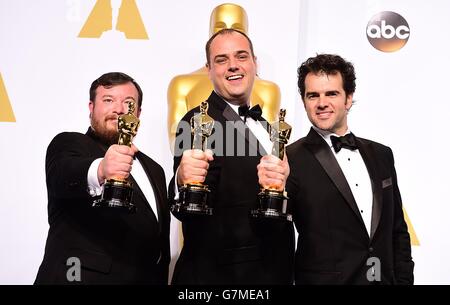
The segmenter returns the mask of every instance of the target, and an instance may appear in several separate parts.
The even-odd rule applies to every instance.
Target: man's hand
[[[124,179],[129,177],[132,167],[133,162],[133,158],[138,149],[133,145],[129,147],[125,145],[111,145],[107,151],[102,161],[100,162],[97,173],[100,184],[103,184],[106,179]]]
[[[262,157],[257,167],[259,183],[263,188],[281,191],[285,190],[285,184],[290,172],[289,164],[288,163],[287,156],[285,153],[283,161],[272,155],[267,155]]]
[[[213,154],[211,150],[207,150],[204,152],[201,150],[196,149],[194,150],[188,150],[184,151],[177,173],[177,181],[178,185],[183,185],[189,183],[200,183],[204,182],[206,177],[209,166],[208,162],[213,160]]]

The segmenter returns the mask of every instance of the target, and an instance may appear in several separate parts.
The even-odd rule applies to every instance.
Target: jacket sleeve
[[[411,256],[411,243],[407,225],[405,221],[402,206],[402,201],[397,181],[397,177],[394,165],[394,158],[391,150],[389,150],[393,172],[394,202],[394,217],[393,238],[394,260],[394,271],[397,284],[413,284],[414,280],[413,271],[414,267],[414,263]]]
[[[88,191],[87,180],[87,175],[90,165],[97,157],[88,155],[85,150],[85,143],[80,139],[85,135],[72,133],[61,133],[52,140],[48,147],[46,157],[46,178],[48,193],[49,197],[60,199],[73,199],[80,198],[87,199],[91,198]]]

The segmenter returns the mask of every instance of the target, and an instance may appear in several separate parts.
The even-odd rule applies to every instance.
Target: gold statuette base
[[[279,191],[267,189],[262,189],[258,195],[259,203],[259,208],[251,211],[251,216],[255,218],[283,220],[290,222],[292,222],[292,215],[287,213],[287,200],[288,198],[283,191]]]
[[[179,199],[177,203],[172,208],[172,212],[189,215],[209,215],[207,216],[213,215],[212,208],[208,207],[207,202],[207,198],[209,191],[207,185],[197,184],[188,184],[180,187]]]
[[[93,202],[93,207],[98,208],[114,208],[120,211],[131,213],[136,212],[136,207],[132,203],[132,199],[133,191],[131,182],[127,181],[121,181],[112,179],[108,179],[103,186],[101,198]]]

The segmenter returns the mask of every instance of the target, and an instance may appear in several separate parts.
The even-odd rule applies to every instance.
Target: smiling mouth
[[[242,75],[232,75],[225,78],[229,81],[231,81],[241,79],[245,76]]]
[[[332,115],[332,112],[319,112],[321,113],[316,113],[316,116],[321,117],[328,117]]]
[[[116,117],[110,117],[106,119],[107,122],[112,121],[113,122],[117,122],[118,120],[118,118]]]

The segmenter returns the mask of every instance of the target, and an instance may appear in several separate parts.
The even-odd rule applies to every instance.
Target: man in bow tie
[[[89,110],[90,126],[85,134],[74,132],[64,132],[59,134],[52,140],[47,149],[45,164],[46,181],[48,194],[48,222],[50,226],[46,243],[44,256],[34,284],[55,285],[81,284],[92,285],[143,284],[166,285],[168,280],[170,257],[170,241],[169,237],[170,217],[168,206],[165,174],[161,166],[134,146],[118,145],[120,137],[119,122],[128,119],[130,104],[134,102],[134,116],[139,117],[142,109],[143,93],[138,83],[129,75],[119,72],[110,72],[102,75],[92,82],[89,92]],[[114,207],[92,207],[101,197],[105,182],[119,177],[126,178],[132,182],[133,194],[131,201],[136,208],[133,214]]]
[[[295,284],[413,284],[413,264],[411,256],[410,238],[404,218],[392,152],[390,148],[372,141],[356,137],[350,131],[347,124],[347,115],[352,106],[356,79],[353,65],[337,55],[322,54],[308,59],[298,68],[298,86],[307,115],[313,126],[308,135],[287,147],[291,172],[287,184],[289,203],[299,236],[295,260]]]
[[[175,267],[172,284],[291,284],[293,280],[294,234],[293,224],[285,222],[263,224],[250,216],[250,210],[257,208],[257,195],[261,187],[274,186],[280,190],[284,189],[289,170],[287,159],[281,160],[269,154],[272,148],[266,122],[261,116],[261,110],[259,106],[249,109],[251,92],[256,76],[256,59],[250,39],[243,33],[233,29],[225,29],[218,32],[209,39],[206,45],[207,70],[214,88],[208,100],[208,115],[214,119],[214,130],[208,141],[211,149],[205,152],[200,150],[192,150],[189,142],[181,139],[190,139],[189,123],[192,117],[200,112],[199,106],[188,112],[180,122],[175,143],[174,176],[169,187],[170,203],[175,204],[177,200],[179,187],[192,182],[203,182],[209,187],[208,204],[214,210],[212,215],[187,216],[174,211],[175,216],[182,221],[184,241],[183,249]]]

